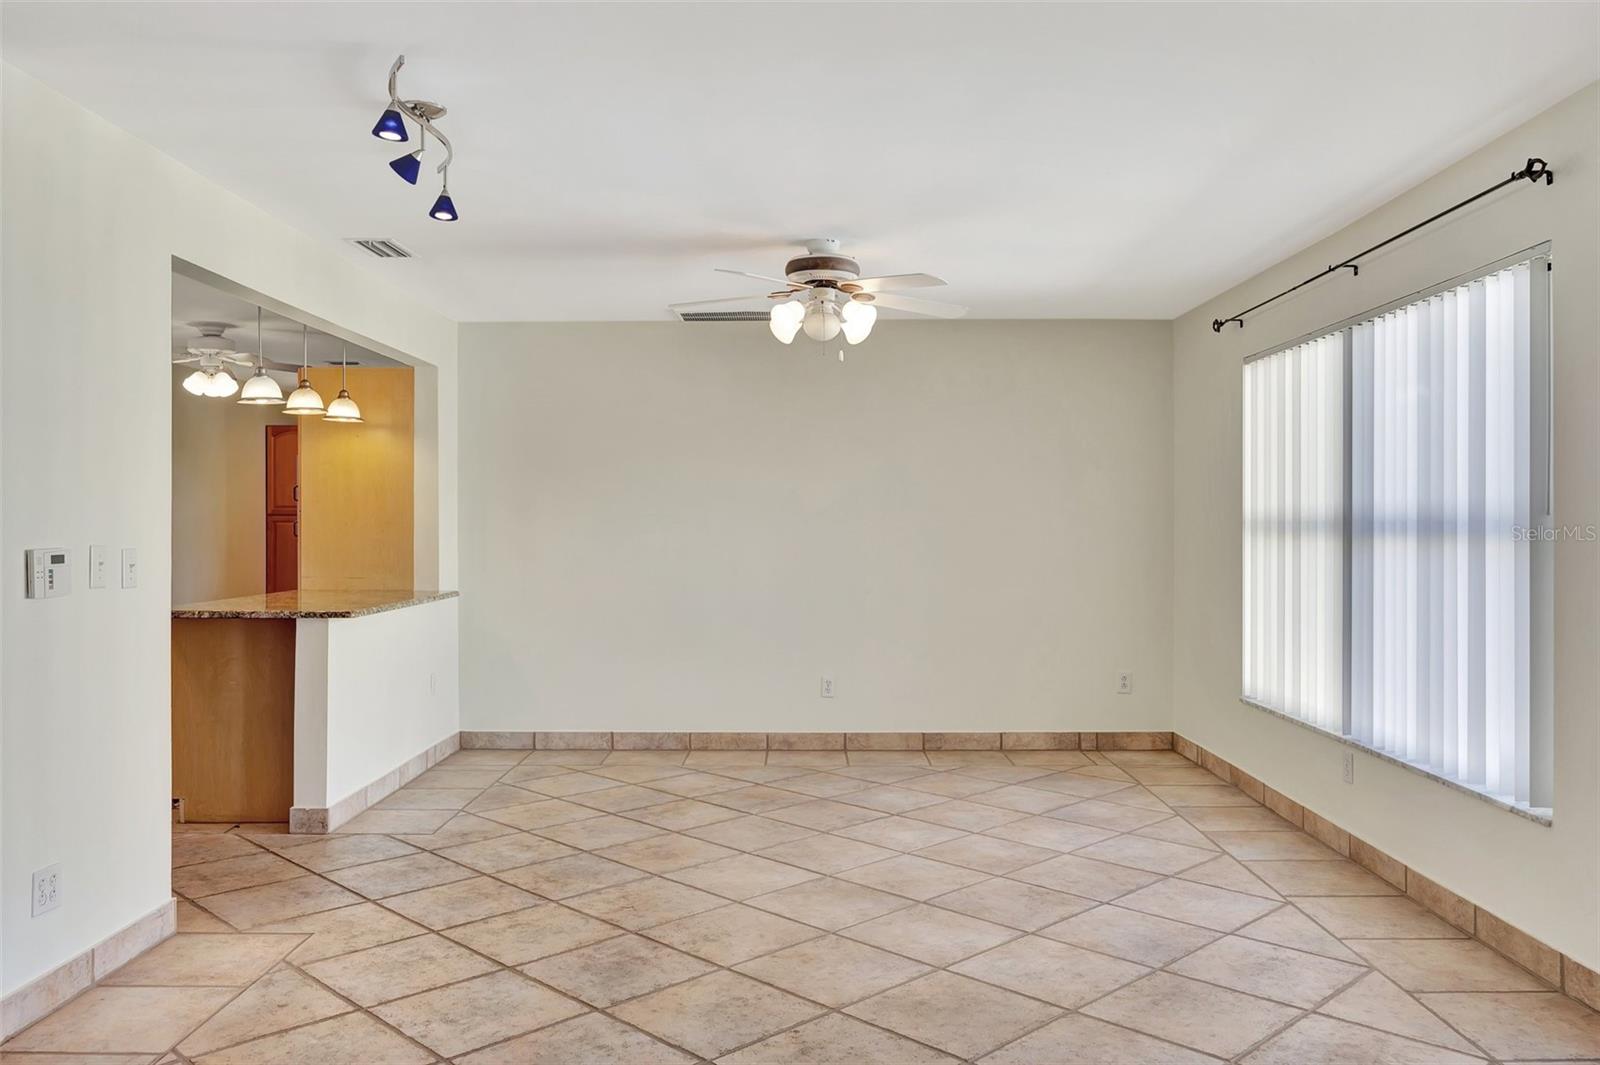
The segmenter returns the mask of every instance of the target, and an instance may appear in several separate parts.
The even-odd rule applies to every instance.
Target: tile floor
[[[1169,752],[941,753],[461,751],[331,836],[286,836],[280,826],[178,826],[172,841],[180,933],[4,1045],[6,1063],[496,1063],[842,1062],[1129,1063],[1444,1063],[1600,1060],[1600,1017],[1428,913],[1378,879]]]

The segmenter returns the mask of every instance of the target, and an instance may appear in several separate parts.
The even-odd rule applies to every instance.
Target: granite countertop
[[[174,606],[171,613],[174,619],[290,619],[303,618],[318,619],[353,618],[417,605],[458,596],[458,591],[405,590],[323,591],[289,591],[245,596]]]

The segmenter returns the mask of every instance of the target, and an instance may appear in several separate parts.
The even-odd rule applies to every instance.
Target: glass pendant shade
[[[447,191],[443,191],[430,209],[430,217],[436,220],[448,222],[456,221],[459,217],[451,197]]]
[[[813,303],[806,309],[803,322],[804,331],[811,340],[822,342],[830,341],[839,335],[841,325],[837,311],[828,303]]]
[[[363,420],[359,408],[346,389],[341,389],[336,398],[328,405],[324,420],[329,422],[352,423],[358,423]]]
[[[841,310],[841,321],[842,331],[848,343],[857,345],[869,336],[877,316],[877,309],[870,302],[851,300]]]
[[[286,402],[280,384],[263,370],[259,368],[243,385],[238,402],[242,404],[255,405],[281,405]]]
[[[784,344],[791,344],[799,330],[805,314],[804,304],[793,299],[773,305],[770,313],[769,326],[774,337]]]
[[[231,396],[239,390],[239,384],[232,374],[225,370],[218,370],[211,374],[206,387],[205,396],[212,398],[226,398]]]
[[[189,393],[196,396],[205,396],[209,383],[210,375],[202,370],[196,369],[183,380],[182,387]]]
[[[321,416],[325,414],[325,407],[321,396],[303,376],[297,388],[289,395],[283,413],[301,416]]]
[[[392,170],[409,184],[416,185],[419,179],[421,159],[421,150],[402,156],[392,161],[389,165]]]
[[[400,142],[405,142],[409,140],[409,135],[406,129],[404,119],[400,112],[391,106],[384,111],[372,130],[373,136],[389,141]]]

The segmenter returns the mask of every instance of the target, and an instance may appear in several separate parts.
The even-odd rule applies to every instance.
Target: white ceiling
[[[1600,9],[1594,4],[780,4],[10,3],[3,4],[4,58],[218,182],[315,236],[391,236],[418,257],[369,265],[456,320],[667,320],[666,302],[762,291],[710,271],[714,265],[778,273],[795,240],[839,236],[870,273],[931,271],[951,284],[927,295],[970,304],[976,317],[1172,317],[1327,234],[1600,76]],[[441,225],[424,217],[436,188],[406,186],[384,166],[399,150],[367,135],[384,103],[387,66],[403,50],[402,95],[439,100],[452,110],[441,124],[458,148],[451,184],[463,221]]]

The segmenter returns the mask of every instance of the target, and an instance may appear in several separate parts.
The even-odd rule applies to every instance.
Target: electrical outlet
[[[1342,779],[1345,784],[1353,784],[1355,780],[1355,752],[1351,751],[1347,751],[1343,753],[1342,769]]]
[[[1124,671],[1117,674],[1117,682],[1116,693],[1120,695],[1125,695],[1132,694],[1133,688],[1133,676],[1131,672]]]
[[[831,676],[825,675],[821,677],[820,692],[820,696],[826,699],[830,699],[834,697],[834,682]]]
[[[34,872],[32,878],[32,906],[31,915],[35,917],[59,907],[61,900],[62,874],[60,865],[56,864]]]

